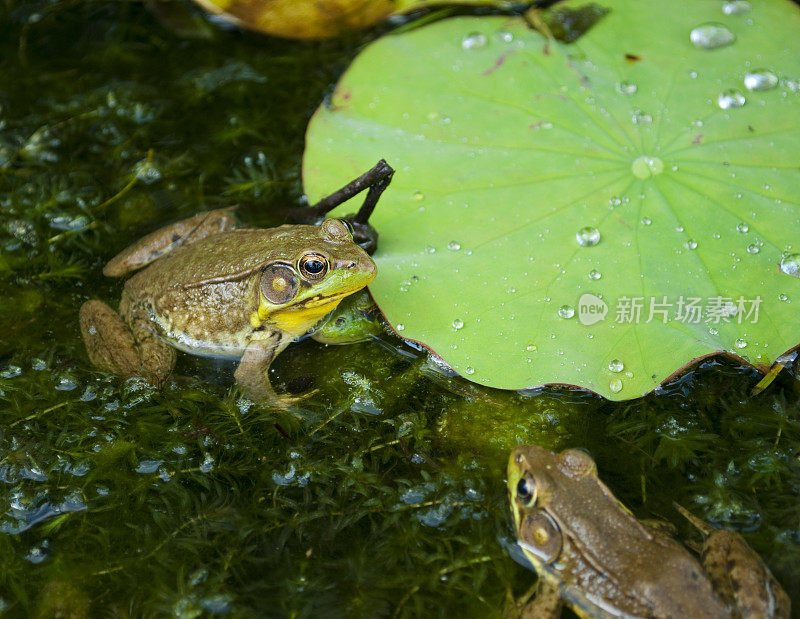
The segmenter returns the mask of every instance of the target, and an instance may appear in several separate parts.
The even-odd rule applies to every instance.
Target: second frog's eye
[[[313,280],[319,280],[323,278],[327,272],[328,268],[328,261],[326,257],[317,253],[307,253],[301,257],[298,263],[298,267],[302,275],[308,279]]]
[[[536,497],[536,484],[532,477],[526,475],[520,478],[516,488],[517,502],[526,507],[530,507],[535,503]]]

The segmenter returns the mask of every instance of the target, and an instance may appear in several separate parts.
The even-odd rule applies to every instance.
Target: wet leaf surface
[[[623,0],[603,4],[610,12],[572,45],[546,40],[518,18],[456,18],[372,43],[355,61],[309,125],[303,177],[312,198],[383,157],[398,170],[373,219],[380,232],[379,275],[370,290],[399,335],[424,343],[468,379],[488,386],[516,389],[549,383],[578,385],[615,400],[640,397],[695,359],[723,351],[763,368],[800,341],[797,318],[800,221],[800,57],[792,42],[800,21],[798,7],[783,1],[753,3],[746,12],[730,12],[718,1],[703,1],[684,12],[679,2],[645,3]]]

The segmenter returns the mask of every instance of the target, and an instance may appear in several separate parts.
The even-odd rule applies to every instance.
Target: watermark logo
[[[673,321],[689,324],[705,323],[715,325],[727,323],[757,323],[762,300],[760,296],[750,299],[743,297],[735,298],[718,296],[705,298],[685,296],[670,299],[666,296],[656,297],[618,297],[612,321],[621,324],[645,324],[653,322],[667,323]],[[593,325],[605,319],[609,310],[607,303],[598,296],[587,293],[581,296],[578,303],[578,317],[581,324],[588,326]]]
[[[600,321],[605,319],[608,312],[608,305],[600,298],[594,294],[585,293],[580,297],[578,305],[578,318],[581,324],[588,326],[595,324]]]

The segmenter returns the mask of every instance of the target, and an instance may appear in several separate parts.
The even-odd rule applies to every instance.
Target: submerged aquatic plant
[[[101,265],[121,248],[163,223],[212,207],[239,203],[241,217],[255,226],[282,222],[281,210],[300,201],[299,164],[306,122],[330,85],[366,38],[302,45],[213,29],[209,40],[183,40],[161,26],[140,2],[43,2],[5,3],[0,23],[2,58],[0,196],[0,565],[0,605],[6,616],[103,615],[418,616],[435,608],[441,615],[496,616],[507,595],[525,592],[535,577],[510,559],[504,546],[512,543],[503,478],[507,452],[517,442],[536,442],[555,449],[582,445],[593,453],[603,478],[637,515],[673,518],[669,501],[676,499],[709,521],[736,525],[766,559],[787,590],[800,590],[797,520],[799,384],[787,371],[757,399],[749,396],[755,372],[734,363],[712,360],[642,400],[617,405],[580,390],[550,389],[518,394],[485,389],[455,377],[423,352],[389,337],[349,347],[325,347],[307,340],[287,350],[276,362],[274,379],[293,391],[320,389],[295,415],[275,412],[237,398],[230,365],[183,356],[168,387],[160,391],[138,379],[121,380],[91,369],[80,341],[76,309],[90,296],[116,302],[119,284],[100,278]],[[263,192],[240,190],[243,177],[255,180]],[[247,155],[257,165],[244,177]]]

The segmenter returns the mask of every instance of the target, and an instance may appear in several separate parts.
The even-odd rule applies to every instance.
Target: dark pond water
[[[582,446],[594,455],[602,477],[637,516],[670,520],[692,536],[670,505],[674,499],[712,523],[735,527],[764,557],[788,591],[800,591],[800,381],[785,371],[765,393],[751,398],[755,371],[713,358],[651,397],[614,404],[582,392],[550,389],[525,395],[487,390],[441,375],[423,354],[390,338],[337,348],[306,341],[288,348],[275,365],[274,384],[291,391],[319,390],[293,415],[238,400],[229,364],[182,357],[168,386],[160,391],[137,379],[123,381],[90,368],[79,334],[77,308],[89,297],[115,303],[122,286],[100,275],[103,263],[130,242],[162,223],[218,206],[240,204],[240,216],[248,225],[269,226],[285,221],[283,209],[301,201],[300,163],[306,122],[350,60],[378,31],[328,43],[293,43],[199,24],[189,33],[166,27],[140,2],[5,2],[0,12],[0,460],[0,607],[7,616],[308,616],[500,616],[509,596],[525,593],[536,577],[508,557],[513,534],[508,521],[504,473],[509,448],[530,441],[555,449]]]

